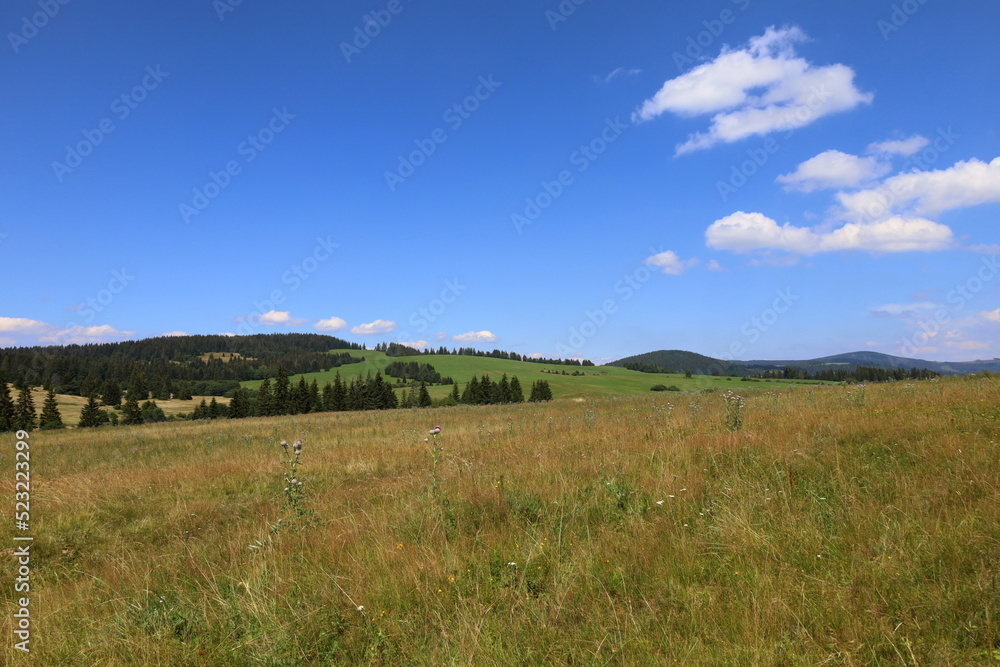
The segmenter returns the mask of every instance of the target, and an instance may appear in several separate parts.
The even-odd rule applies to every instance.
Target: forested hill
[[[682,350],[662,350],[631,356],[612,362],[606,365],[627,368],[631,370],[639,370],[647,372],[662,372],[668,370],[674,372],[685,372],[689,371],[696,375],[708,375],[745,376],[750,374],[748,369],[737,363],[729,362]]]
[[[354,362],[364,352],[360,345],[327,335],[286,333],[234,337],[218,335],[163,337],[115,343],[0,349],[0,374],[8,382],[35,386],[52,384],[59,393],[87,395],[111,380],[125,388],[139,381],[156,394],[156,389],[180,382],[199,383],[197,394],[220,395],[242,381],[274,377],[280,365],[292,374],[320,371]],[[350,352],[328,354],[331,349],[362,351],[354,357]]]

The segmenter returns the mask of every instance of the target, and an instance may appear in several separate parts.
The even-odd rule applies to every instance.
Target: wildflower
[[[435,426],[429,431],[430,435],[434,436],[438,435],[441,431],[441,427],[439,426]]]
[[[362,605],[359,605],[357,608],[358,611],[361,612],[366,608]]]

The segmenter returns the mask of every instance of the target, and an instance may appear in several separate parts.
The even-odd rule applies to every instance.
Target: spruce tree
[[[323,407],[317,380],[314,378],[309,387],[308,396],[308,401],[309,403],[307,412],[317,412],[322,411]]]
[[[271,389],[271,383],[269,378],[265,377],[258,390],[257,401],[257,407],[256,412],[258,416],[272,416],[274,413],[274,398]]]
[[[346,408],[346,390],[340,376],[339,371],[338,371],[335,376],[332,393],[332,410],[337,411],[344,411]]]
[[[120,386],[114,378],[109,378],[104,384],[101,392],[103,405],[112,407],[121,405],[122,399],[122,394]]]
[[[291,396],[290,387],[290,383],[287,372],[283,366],[279,366],[275,380],[274,387],[274,410],[272,414],[277,415],[281,415],[290,414],[291,410],[290,400]]]
[[[127,426],[130,425],[139,425],[143,423],[143,419],[141,409],[139,405],[138,400],[130,390],[122,409],[122,424]]]
[[[207,417],[211,420],[217,419],[219,416],[219,406],[217,401],[215,397],[213,396],[208,406]]]
[[[16,430],[14,428],[15,407],[5,378],[0,373],[0,433]]]
[[[323,387],[321,400],[322,402],[322,407],[323,411],[334,411],[334,395],[332,383],[328,382]]]
[[[512,403],[510,385],[506,374],[503,374],[500,382],[497,388],[497,402],[503,404]]]
[[[100,426],[102,419],[102,412],[93,393],[88,399],[87,403],[81,411],[81,417],[78,426],[81,428],[91,428]]]
[[[229,409],[228,416],[230,419],[245,418],[250,416],[250,402],[247,389],[239,388],[233,391],[232,399],[229,405]]]
[[[417,401],[417,406],[421,408],[430,407],[432,406],[432,400],[426,386],[426,383],[422,381],[419,387],[419,393]]]
[[[456,404],[460,403],[461,399],[459,391],[457,384],[452,384],[453,388],[450,397]]]
[[[192,400],[193,395],[191,383],[187,381],[181,381],[177,386],[175,396],[176,400]]]
[[[20,390],[17,403],[15,407],[14,430],[22,430],[29,431],[34,430],[37,426],[37,418],[31,389],[28,385],[23,385]]]
[[[40,430],[48,430],[63,429],[65,426],[61,418],[57,403],[54,389],[50,385],[42,410],[40,418]]]
[[[524,402],[524,397],[522,388],[518,378],[515,374],[510,381],[510,385],[511,403],[520,403]]]

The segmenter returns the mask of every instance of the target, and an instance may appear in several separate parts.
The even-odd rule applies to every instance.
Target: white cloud
[[[173,331],[162,334],[163,337],[185,337],[190,335],[189,333],[182,331]]]
[[[272,310],[260,315],[258,319],[259,324],[266,326],[274,326],[281,325],[289,327],[299,326],[309,321],[305,319],[295,318],[291,317],[289,311],[276,311]]]
[[[49,335],[39,337],[39,341],[43,343],[52,343],[57,345],[101,343],[124,339],[134,336],[136,331],[126,331],[118,330],[109,325],[90,326],[88,327],[76,325],[71,327],[53,332]]]
[[[952,348],[962,350],[981,350],[990,348],[990,344],[979,341],[967,340],[969,341],[953,342],[946,342],[945,345]]]
[[[979,315],[985,320],[991,322],[996,322],[1000,323],[1000,309],[992,311],[983,312]]]
[[[907,157],[912,155],[920,151],[931,143],[928,138],[918,135],[902,140],[889,140],[870,144],[866,153],[880,155],[897,155]]]
[[[938,306],[932,302],[917,302],[908,304],[887,304],[871,309],[872,314],[882,317],[898,317],[907,318],[917,316],[920,311],[932,310]]]
[[[393,331],[397,328],[397,324],[393,321],[377,319],[373,322],[359,325],[352,328],[351,333],[358,335],[372,335],[389,333]]]
[[[315,329],[319,331],[330,332],[336,332],[347,328],[347,322],[341,318],[337,317],[331,317],[328,319],[324,319],[317,322],[314,326]]]
[[[0,317],[0,332],[11,332],[31,334],[34,333],[42,333],[51,330],[53,327],[44,322],[23,318]]]
[[[621,67],[619,67],[614,70],[604,77],[593,77],[597,80],[604,83],[607,83],[616,78],[622,76],[635,76],[641,73],[642,70],[638,69],[628,69]]]
[[[675,252],[668,250],[652,256],[645,260],[646,264],[660,268],[664,274],[671,275],[680,275],[688,268],[697,264],[697,259],[686,260],[681,260]]]
[[[497,336],[491,332],[485,330],[477,332],[474,331],[454,336],[453,339],[458,342],[469,343],[496,342]]]
[[[706,267],[709,271],[716,272],[727,272],[728,270],[721,266],[719,262],[713,259],[707,263]]]
[[[399,344],[410,347],[415,349],[422,350],[431,347],[431,343],[427,341],[423,340],[413,341],[408,342],[400,341]]]
[[[831,231],[819,231],[812,228],[795,226],[788,223],[781,225],[760,213],[747,213],[740,211],[712,223],[706,232],[706,243],[710,248],[740,252],[776,250],[805,255],[846,250],[857,250],[880,253],[942,250],[952,245],[952,231],[947,227],[928,220],[897,217],[866,225],[850,223]]]
[[[852,187],[873,181],[887,174],[892,167],[871,157],[860,157],[833,150],[829,150],[801,163],[794,172],[777,177],[777,182],[785,184],[785,190],[796,190],[806,193],[821,189]]]
[[[797,56],[794,44],[807,40],[806,35],[797,27],[777,28],[769,27],[764,35],[752,38],[746,47],[735,50],[725,47],[717,58],[667,82],[633,114],[633,122],[649,121],[669,111],[684,118],[714,113],[709,131],[692,135],[675,149],[678,155],[724,143],[730,143],[755,135],[765,135],[778,130],[792,130],[806,126],[827,115],[851,109],[860,104],[872,102],[873,94],[860,92],[854,85],[854,70],[842,64],[818,67]]]
[[[957,163],[948,169],[902,173],[887,179],[876,188],[850,193],[841,193],[837,196],[845,217],[866,220],[885,218],[893,212],[918,216],[935,214],[950,210],[990,203],[1000,202],[1000,156],[988,163],[975,159]]]

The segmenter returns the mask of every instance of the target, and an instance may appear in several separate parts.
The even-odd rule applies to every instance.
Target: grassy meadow
[[[740,378],[704,376],[695,375],[687,379],[684,374],[656,374],[642,373],[612,366],[570,366],[506,360],[497,358],[460,355],[431,355],[415,357],[388,357],[385,353],[368,350],[331,350],[332,354],[346,352],[356,357],[364,357],[365,361],[332,369],[327,372],[303,374],[309,383],[315,378],[321,387],[327,382],[332,382],[338,371],[344,380],[382,371],[387,380],[395,381],[384,374],[384,368],[393,361],[429,363],[444,377],[451,377],[462,386],[474,375],[481,377],[485,372],[496,382],[503,374],[517,375],[527,396],[532,383],[539,380],[548,381],[556,398],[568,398],[646,394],[655,385],[675,386],[684,391],[711,389],[742,391],[757,383],[741,382]],[[762,386],[791,386],[805,384],[822,384],[815,381],[789,380],[762,381]],[[444,398],[451,392],[451,386],[434,386],[428,388],[433,399]],[[245,387],[257,388],[261,381],[242,382]],[[575,370],[584,374],[576,376],[571,375]]]
[[[748,397],[742,411],[719,393],[666,393],[558,400],[545,404],[323,414],[32,433],[32,652],[29,658],[12,649],[14,558],[3,558],[3,664],[90,665],[1000,665],[1000,448],[1000,379],[971,377],[866,387],[741,385]],[[13,544],[13,435],[0,437],[8,471],[2,476],[4,549]],[[302,437],[304,449],[294,476],[303,483],[301,502],[283,492],[286,455],[278,442]]]

